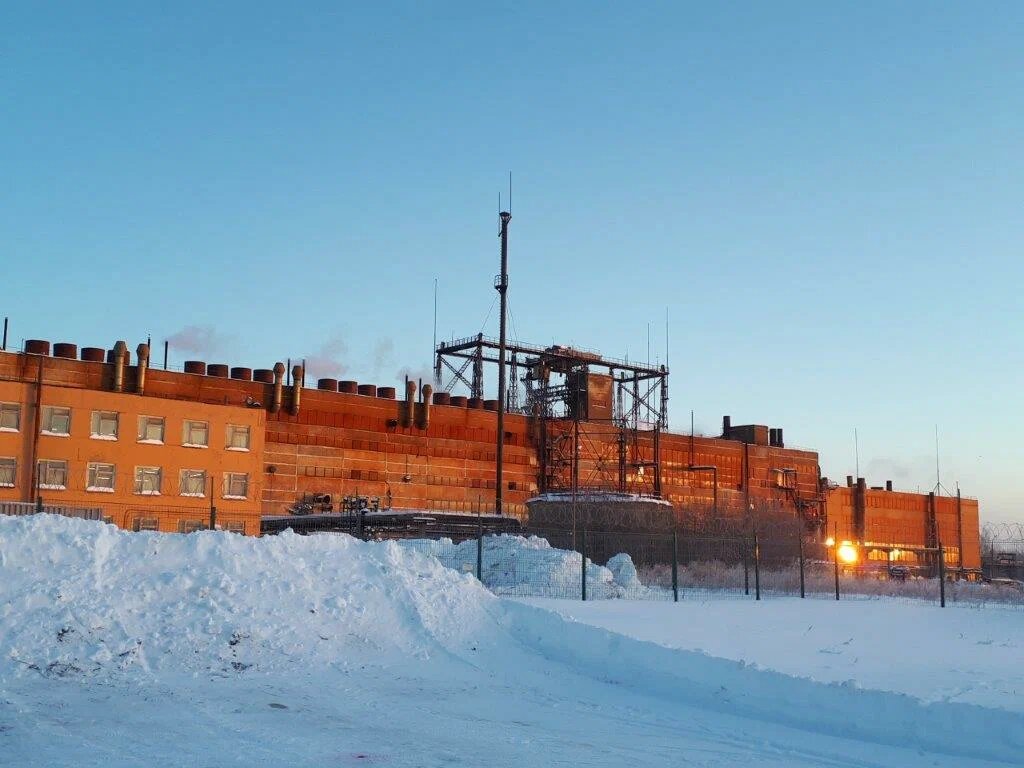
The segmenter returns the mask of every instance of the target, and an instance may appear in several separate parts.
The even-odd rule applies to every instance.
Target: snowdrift
[[[816,683],[693,652],[674,650],[562,619],[546,610],[497,599],[470,576],[447,568],[415,547],[360,542],[345,536],[247,538],[215,531],[184,535],[129,533],[101,524],[48,516],[0,519],[0,690],[22,694],[50,686],[156,686],[166,690],[182,677],[218,679],[222,689],[260,675],[265,681],[296,679],[313,669],[322,688],[346,686],[354,691],[386,688],[405,698],[415,686],[421,695],[444,701],[449,679],[467,680],[494,719],[518,705],[525,694],[542,701],[570,702],[585,694],[609,707],[626,698],[633,713],[629,719],[686,718],[718,718],[723,731],[771,732],[797,746],[812,737],[820,749],[840,754],[832,739],[887,745],[915,758],[918,752],[1018,762],[1024,759],[1024,716],[1011,712],[943,702],[925,704],[908,696]],[[364,670],[401,659],[402,675],[372,676]],[[496,733],[521,726],[510,723],[483,722]],[[704,724],[687,738],[707,738]]]
[[[504,534],[483,538],[481,579],[489,589],[498,595],[527,595],[545,597],[561,597],[581,591],[582,556],[579,552],[555,548],[545,539],[534,536],[526,537]],[[642,583],[628,554],[618,554],[605,567],[587,560],[587,580],[588,596],[592,599],[610,599],[631,596],[637,597],[649,591]],[[444,564],[460,572],[476,574],[477,542],[471,539],[455,545],[450,538],[438,540],[411,539],[400,541],[403,548],[435,556]]]

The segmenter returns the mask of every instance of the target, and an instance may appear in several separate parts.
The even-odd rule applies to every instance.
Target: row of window
[[[41,434],[53,436],[70,436],[72,408],[59,406],[43,406],[41,414]],[[97,439],[118,440],[120,431],[120,413],[113,411],[91,411],[90,436]],[[138,416],[137,440],[142,443],[161,444],[165,443],[166,421],[164,417]],[[182,445],[189,447],[209,447],[209,423],[205,421],[184,420],[182,430]],[[14,403],[0,403],[0,431],[21,431],[21,405]],[[226,449],[245,451],[250,447],[250,427],[228,424],[226,430]]]
[[[38,465],[38,483],[41,490],[67,490],[70,464],[65,460],[39,460]],[[117,473],[114,463],[88,462],[86,473],[86,491],[114,493]],[[164,473],[161,467],[145,466],[135,466],[133,493],[140,495],[160,495],[164,493]],[[208,478],[206,470],[182,469],[178,475],[178,495],[190,497],[206,497],[208,489]],[[244,499],[248,497],[249,477],[246,473],[227,472],[222,475],[222,497],[229,499]],[[17,462],[15,458],[0,457],[0,487],[15,487],[17,476]]]

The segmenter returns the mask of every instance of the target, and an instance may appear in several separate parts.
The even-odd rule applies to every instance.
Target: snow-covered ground
[[[98,523],[42,516],[0,519],[0,764],[15,766],[335,766],[367,764],[409,766],[517,766],[978,766],[1024,762],[1024,716],[1016,706],[1000,705],[1002,693],[970,704],[812,681],[724,658],[730,649],[680,650],[563,618],[549,610],[496,597],[467,575],[442,567],[435,559],[395,544],[366,544],[345,536],[245,538],[217,532],[177,535],[123,532]],[[948,656],[935,635],[960,629],[936,620],[910,641],[936,656],[927,674],[958,669],[966,660]],[[887,641],[888,612],[859,614],[864,655]],[[663,611],[642,618],[643,623],[678,622],[680,606],[614,601],[595,605]],[[992,644],[1017,632],[1018,612],[973,613],[992,622]],[[976,667],[996,688],[1001,670]],[[686,605],[693,624],[715,619]],[[884,602],[833,606],[867,611]],[[762,603],[765,613],[786,603]],[[721,609],[749,607],[733,601]]]

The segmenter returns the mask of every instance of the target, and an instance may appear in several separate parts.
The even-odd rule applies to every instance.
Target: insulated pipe
[[[146,372],[149,364],[150,350],[148,345],[144,343],[140,343],[137,348],[137,370],[136,393],[142,395],[145,391]]]
[[[406,393],[400,412],[400,425],[404,428],[408,428],[412,426],[415,400],[416,396],[416,383],[406,379],[405,387]]]
[[[426,430],[429,426],[431,401],[432,403],[433,387],[429,384],[424,384],[421,388],[421,401],[419,405],[417,425],[420,430]]]
[[[273,400],[270,413],[278,413],[281,408],[283,396],[283,379],[285,371],[284,363],[278,362],[273,366],[274,382]]]
[[[113,387],[113,392],[122,392],[124,387],[124,378],[126,359],[128,352],[126,343],[123,341],[118,341],[115,345],[113,351],[114,374]]]
[[[298,414],[300,408],[301,390],[303,386],[304,373],[302,365],[295,365],[292,369],[292,402],[290,411],[293,416]]]

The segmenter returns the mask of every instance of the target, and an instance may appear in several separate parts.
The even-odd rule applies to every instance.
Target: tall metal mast
[[[496,481],[495,512],[500,516],[503,512],[503,474],[504,418],[506,406],[506,377],[505,360],[507,339],[506,338],[506,327],[507,305],[506,296],[508,285],[507,258],[508,248],[508,227],[511,216],[510,212],[503,211],[499,213],[501,225],[500,233],[501,245],[501,270],[495,281],[495,288],[499,292],[500,302],[498,380],[497,440],[496,451]]]

